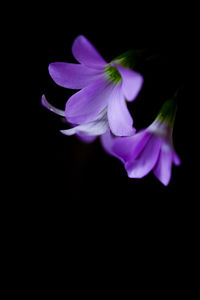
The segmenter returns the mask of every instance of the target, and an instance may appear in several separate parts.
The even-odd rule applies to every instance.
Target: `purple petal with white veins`
[[[120,73],[122,77],[122,89],[125,97],[127,101],[132,101],[136,98],[142,87],[143,81],[143,76],[138,73],[134,71],[127,68],[123,67],[119,65],[115,65],[115,66],[118,70]]]
[[[161,142],[160,138],[158,138],[152,135],[145,146],[143,150],[136,159],[129,161],[125,164],[125,167],[130,178],[141,178],[148,174],[154,167],[157,161],[160,150]]]
[[[143,130],[130,137],[119,137],[115,139],[112,148],[113,153],[114,153],[119,157],[120,157],[123,162],[132,161],[138,156],[145,146],[149,139],[151,135],[148,131],[144,130]]]
[[[74,89],[80,89],[85,87],[92,82],[98,78],[102,73],[102,71],[89,68],[83,65],[79,64],[66,63],[58,62],[54,62],[56,63],[51,63],[49,66],[49,73],[53,80],[59,85],[65,88]]]
[[[87,123],[91,121],[107,106],[109,97],[113,87],[103,77],[97,80],[70,97],[66,104],[65,110],[66,120],[74,124],[78,124]]]
[[[44,107],[51,111],[60,116],[65,117],[65,111],[57,108],[50,104],[47,100],[45,96],[46,95],[42,95],[41,102]]]
[[[117,136],[129,136],[135,133],[135,129],[131,126],[133,126],[133,120],[127,108],[127,106],[122,92],[121,85],[121,84],[115,87],[110,95],[108,106],[108,117],[110,128],[113,134]]]
[[[168,149],[168,150],[161,147],[161,149],[157,163],[154,168],[154,173],[157,178],[166,186],[169,182],[171,177],[172,159],[172,151]]]
[[[108,121],[107,118],[107,111],[104,109],[94,120],[85,124],[82,124],[74,127],[70,129],[65,130],[61,130],[62,133],[66,135],[80,134],[83,135],[92,136],[96,136],[101,135],[105,133],[109,127]]]
[[[87,40],[84,36],[80,35],[75,40],[72,47],[72,52],[77,61],[85,65],[85,66],[92,67],[99,69],[99,68],[102,69],[107,63],[102,57],[92,44]]]

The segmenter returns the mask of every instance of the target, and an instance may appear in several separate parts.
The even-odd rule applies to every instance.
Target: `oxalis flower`
[[[173,146],[172,135],[176,110],[175,100],[171,99],[166,102],[155,120],[150,126],[129,137],[117,137],[115,138],[108,132],[102,136],[102,142],[106,151],[120,159],[124,164],[127,173],[130,178],[141,178],[148,174],[152,170],[157,178],[165,185],[168,185],[171,177],[171,172],[172,162],[176,165],[180,165],[180,159],[176,153]]]
[[[76,37],[72,47],[72,52],[79,64],[57,62],[49,64],[49,72],[53,80],[60,86],[71,89],[81,89],[69,98],[66,104],[64,115],[67,121],[72,124],[78,126],[68,130],[62,130],[61,132],[67,135],[78,133],[88,136],[102,135],[109,127],[113,134],[117,136],[128,136],[134,133],[133,120],[127,108],[126,101],[133,101],[137,96],[143,84],[143,77],[138,73],[119,64],[120,60],[112,61],[110,64],[105,61],[94,47],[83,35]],[[52,108],[43,95],[42,101],[44,105],[55,112],[56,108]]]

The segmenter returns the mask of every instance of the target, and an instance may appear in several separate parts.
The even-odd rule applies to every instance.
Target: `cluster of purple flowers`
[[[44,95],[42,97],[42,103],[46,108],[63,117],[71,124],[71,129],[61,130],[64,135],[78,135],[83,140],[87,142],[92,141],[100,136],[103,147],[110,154],[116,157],[122,161],[129,177],[132,178],[142,178],[152,170],[157,178],[165,185],[169,183],[171,175],[172,162],[176,165],[180,165],[180,160],[174,149],[172,139],[172,134],[176,109],[175,101],[172,99],[167,101],[163,106],[155,121],[145,129],[138,131],[133,127],[133,119],[127,107],[127,101],[134,101],[142,88],[143,82],[143,76],[124,65],[121,59],[114,60],[110,63],[106,62],[90,42],[82,35],[76,38],[72,47],[72,52],[78,64],[58,62],[49,64],[49,73],[53,80],[59,85],[65,88],[79,90],[67,100],[64,111],[54,107],[49,103]]]

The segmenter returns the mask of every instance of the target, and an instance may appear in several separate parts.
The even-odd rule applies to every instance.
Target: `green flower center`
[[[105,73],[110,82],[117,84],[118,83],[122,81],[122,79],[120,74],[116,67],[110,66],[112,65],[107,65],[105,68]]]

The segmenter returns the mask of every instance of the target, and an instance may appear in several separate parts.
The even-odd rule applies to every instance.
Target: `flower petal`
[[[132,127],[133,123],[133,120],[127,108],[127,106],[124,98],[122,92],[121,84],[114,88],[110,96],[108,106],[108,117],[109,123],[112,133],[118,136],[129,136],[135,133],[135,129]]]
[[[123,67],[119,65],[115,65],[115,66],[118,70],[120,73],[122,77],[122,87],[124,95],[126,99],[126,100],[131,101],[135,100],[135,99],[137,96],[142,87],[143,81],[143,76],[138,73],[134,71],[127,68]]]
[[[48,102],[45,96],[46,95],[42,95],[41,102],[44,107],[51,111],[60,116],[65,117],[65,111],[63,110],[61,110],[55,107]]]
[[[74,124],[78,124],[87,123],[91,121],[107,106],[108,100],[110,94],[112,89],[112,85],[110,85],[103,77],[97,80],[70,97],[66,104],[65,113],[67,121],[68,121]]]
[[[154,168],[154,173],[157,178],[166,186],[169,182],[171,177],[172,157],[172,151],[168,149],[161,147],[161,149],[157,163],[155,167]]]
[[[108,130],[102,135],[101,136],[101,142],[102,146],[107,153],[116,157],[120,159],[122,158],[118,157],[114,152],[113,154],[112,148],[114,143],[117,138],[113,136],[110,130]]]
[[[80,134],[82,137],[83,135],[90,136],[94,136],[101,135],[105,133],[109,127],[108,121],[107,118],[107,111],[104,109],[94,120],[85,124],[79,125],[74,127],[70,129],[65,130],[61,130],[62,133],[66,135]]]
[[[160,150],[161,143],[161,139],[156,137],[152,135],[149,139],[143,150],[135,160],[128,161],[125,165],[128,175],[131,178],[141,178],[148,174],[154,167],[157,161]]]
[[[124,162],[126,162],[130,160],[133,161],[139,154],[143,149],[148,141],[151,135],[148,131],[144,130],[141,130],[141,131],[132,136],[128,137],[119,137],[114,140],[112,148],[113,153],[118,157]]]
[[[85,66],[97,68],[98,70],[98,68],[102,69],[107,63],[101,56],[92,44],[82,35],[79,35],[75,40],[72,47],[72,52],[77,61],[84,64]]]
[[[101,75],[101,71],[89,68],[83,65],[79,64],[66,63],[58,62],[54,62],[56,63],[51,63],[49,66],[49,73],[53,80],[59,85],[66,88],[75,89],[79,89],[83,88],[92,82],[96,79]]]
[[[89,136],[82,134],[77,134],[78,138],[82,141],[86,143],[91,143],[98,137],[96,136]]]
[[[179,166],[181,164],[181,160],[175,151],[173,151],[173,157],[172,155],[173,163],[177,166]]]

